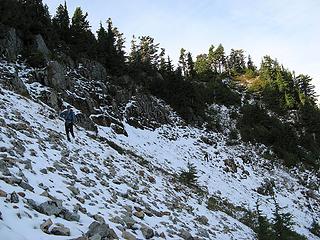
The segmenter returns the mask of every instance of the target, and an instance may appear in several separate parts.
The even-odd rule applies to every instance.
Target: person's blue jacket
[[[74,122],[76,119],[75,114],[72,109],[68,109],[66,110],[62,112],[61,112],[60,116],[65,119],[65,122],[68,123],[74,123]]]

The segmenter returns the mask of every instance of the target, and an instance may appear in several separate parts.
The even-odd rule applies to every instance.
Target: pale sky
[[[114,24],[124,34],[129,45],[133,35],[139,36],[146,35],[153,37],[160,47],[164,47],[169,55],[177,62],[179,52],[182,47],[191,52],[194,58],[201,53],[207,53],[210,45],[216,46],[221,42],[229,54],[230,48],[239,49],[244,49],[246,53],[251,55],[256,65],[260,65],[262,56],[267,55],[277,59],[281,63],[298,74],[302,73],[310,75],[314,80],[319,95],[320,95],[320,0],[182,0],[71,0],[67,0],[68,9],[71,17],[76,6],[81,6],[84,12],[88,12],[90,23],[94,32],[98,28],[100,21],[105,22],[107,18],[111,17]],[[54,14],[57,7],[64,0],[43,0],[49,7],[51,14]]]

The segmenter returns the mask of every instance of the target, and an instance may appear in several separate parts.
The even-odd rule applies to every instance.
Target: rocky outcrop
[[[128,123],[136,127],[144,128],[142,127],[145,126],[152,128],[156,128],[163,124],[167,124],[171,122],[170,121],[169,114],[170,114],[169,110],[164,107],[157,99],[153,97],[148,95],[141,94],[134,97],[132,104],[126,109],[126,115]]]
[[[86,129],[87,130],[96,132],[98,131],[97,127],[94,123],[87,115],[80,113],[76,115],[76,119],[77,125],[78,125]]]
[[[26,86],[23,81],[19,78],[17,71],[13,73],[11,70],[11,72],[6,70],[2,72],[0,68],[1,80],[5,86],[9,89],[14,91],[20,94],[25,96],[29,95],[29,93]]]
[[[18,55],[22,53],[23,47],[23,43],[21,39],[19,37],[16,30],[14,28],[10,28],[5,26],[0,23],[0,56],[4,56],[10,61],[14,61],[17,59]]]
[[[13,88],[13,90],[20,94],[25,96],[29,95],[29,93],[26,86],[22,80],[15,74],[11,80],[11,84]]]
[[[59,96],[55,91],[51,91],[45,90],[40,93],[39,98],[40,100],[49,106],[57,110],[61,110],[62,106],[62,100]]]
[[[96,61],[85,59],[81,59],[81,63],[79,65],[79,72],[83,77],[88,79],[90,80],[101,81],[105,81],[107,78],[107,74],[106,70],[101,63],[100,63]]]
[[[34,51],[42,54],[47,61],[49,59],[50,51],[47,46],[43,38],[40,34],[39,34],[34,37],[34,43],[33,45]]]
[[[66,69],[63,65],[56,61],[50,61],[47,66],[47,75],[44,80],[44,84],[47,86],[53,87],[54,89],[61,90],[68,90],[72,89],[74,84],[68,80],[68,82],[66,78]]]

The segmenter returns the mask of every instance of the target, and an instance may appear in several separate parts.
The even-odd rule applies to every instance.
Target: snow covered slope
[[[94,234],[89,233],[94,227],[88,227],[93,222],[106,223],[109,227],[104,226],[109,240],[116,236],[120,239],[193,239],[235,239],[256,239],[255,233],[250,227],[250,220],[245,220],[247,215],[256,209],[257,200],[263,213],[271,218],[274,207],[273,197],[257,193],[257,189],[271,181],[276,200],[293,215],[295,223],[294,229],[309,239],[319,239],[308,231],[314,218],[319,217],[320,207],[318,193],[307,188],[302,180],[306,176],[309,182],[318,180],[313,173],[288,170],[263,158],[270,151],[262,146],[245,145],[241,142],[230,145],[226,136],[221,133],[210,132],[181,124],[179,117],[171,116],[176,119],[176,125],[165,125],[153,131],[137,129],[123,122],[128,136],[118,135],[109,127],[99,127],[98,135],[80,128],[75,129],[76,137],[71,143],[67,141],[64,132],[64,125],[53,109],[31,97],[27,98],[6,89],[1,89],[0,94],[0,208],[1,215],[0,226],[1,239],[11,240],[58,239],[74,239],[86,233],[94,239]],[[186,167],[188,162],[193,163],[197,168],[199,189],[191,189],[177,181],[177,174]],[[215,209],[208,210],[208,203],[216,202]],[[224,117],[228,121],[228,112],[225,108]],[[42,224],[50,218],[53,224]],[[61,235],[71,236],[56,236],[57,232]]]

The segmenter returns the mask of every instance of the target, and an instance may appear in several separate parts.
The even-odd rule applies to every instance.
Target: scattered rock
[[[85,173],[90,173],[90,169],[88,167],[84,166],[85,167],[81,167],[80,170]]]
[[[54,226],[50,232],[50,233],[54,235],[65,236],[70,236],[70,229],[66,227],[61,224],[60,225]]]
[[[123,239],[128,240],[136,240],[137,239],[134,235],[129,232],[125,231],[123,231],[122,234]]]
[[[48,63],[47,70],[47,76],[44,81],[45,85],[52,87],[56,89],[67,89],[69,86],[71,84],[66,81],[66,70],[59,62],[55,61],[51,61]]]
[[[93,216],[94,220],[95,220],[102,224],[105,223],[105,219],[101,216],[98,214],[96,214]]]
[[[60,216],[61,214],[63,218],[68,221],[74,221],[79,222],[80,218],[80,215],[74,212],[70,212],[69,210],[65,209],[64,208],[60,214]]]
[[[134,212],[133,215],[141,219],[143,219],[145,215],[146,214],[142,211],[136,211],[138,212]]]
[[[125,215],[122,219],[122,220],[126,225],[128,228],[132,229],[136,222],[133,218],[127,215]]]
[[[73,186],[68,186],[67,188],[75,195],[79,195],[80,193],[79,189]]]
[[[156,183],[156,181],[154,177],[152,176],[148,176],[148,179],[150,183]]]
[[[208,218],[205,216],[199,216],[195,218],[195,220],[204,225],[208,225]]]
[[[225,166],[226,166],[224,170],[227,172],[237,173],[235,172],[237,172],[237,168],[238,168],[234,160],[232,159],[225,159],[224,162]]]
[[[143,235],[146,239],[150,239],[150,238],[154,237],[154,233],[153,229],[152,229],[149,227],[143,224],[142,224],[140,229]]]
[[[13,203],[19,203],[19,197],[17,193],[16,192],[12,192],[10,198],[10,202]]]
[[[17,193],[20,197],[24,198],[25,197],[25,193],[23,192],[19,192]]]
[[[48,219],[43,223],[40,225],[40,229],[44,232],[49,234],[49,229],[53,224],[52,220],[50,218]]]
[[[7,197],[7,193],[4,191],[0,189],[0,197],[2,197],[6,198]]]
[[[37,208],[39,212],[45,214],[49,216],[54,215],[56,216],[60,214],[63,209],[61,204],[59,202],[55,201],[48,201],[39,205]]]
[[[45,42],[43,38],[40,34],[39,34],[35,36],[34,41],[34,46],[33,46],[35,51],[38,52],[40,52],[44,57],[48,58],[48,57],[50,53],[50,51],[47,47]]]
[[[48,174],[48,173],[47,169],[43,168],[45,169],[41,169],[40,172],[44,174]]]
[[[180,237],[181,237],[185,240],[193,240],[194,239],[190,233],[184,229],[180,229],[179,233]]]
[[[26,190],[28,190],[32,192],[33,192],[34,188],[30,185],[27,183],[22,181],[19,185],[21,185],[19,186]]]
[[[117,216],[113,216],[115,217],[111,217],[109,220],[114,223],[124,225],[125,224],[121,217]]]
[[[99,235],[100,237],[100,239],[118,239],[118,238],[114,230],[109,227],[110,226],[104,223],[94,222],[92,223],[91,223],[89,227],[89,231],[86,234],[89,238],[95,236],[95,235]]]
[[[21,39],[19,37],[16,30],[14,28],[10,28],[2,24],[0,24],[0,55],[4,55],[9,61],[14,61],[17,59],[18,55],[22,53],[23,47],[23,43]]]

